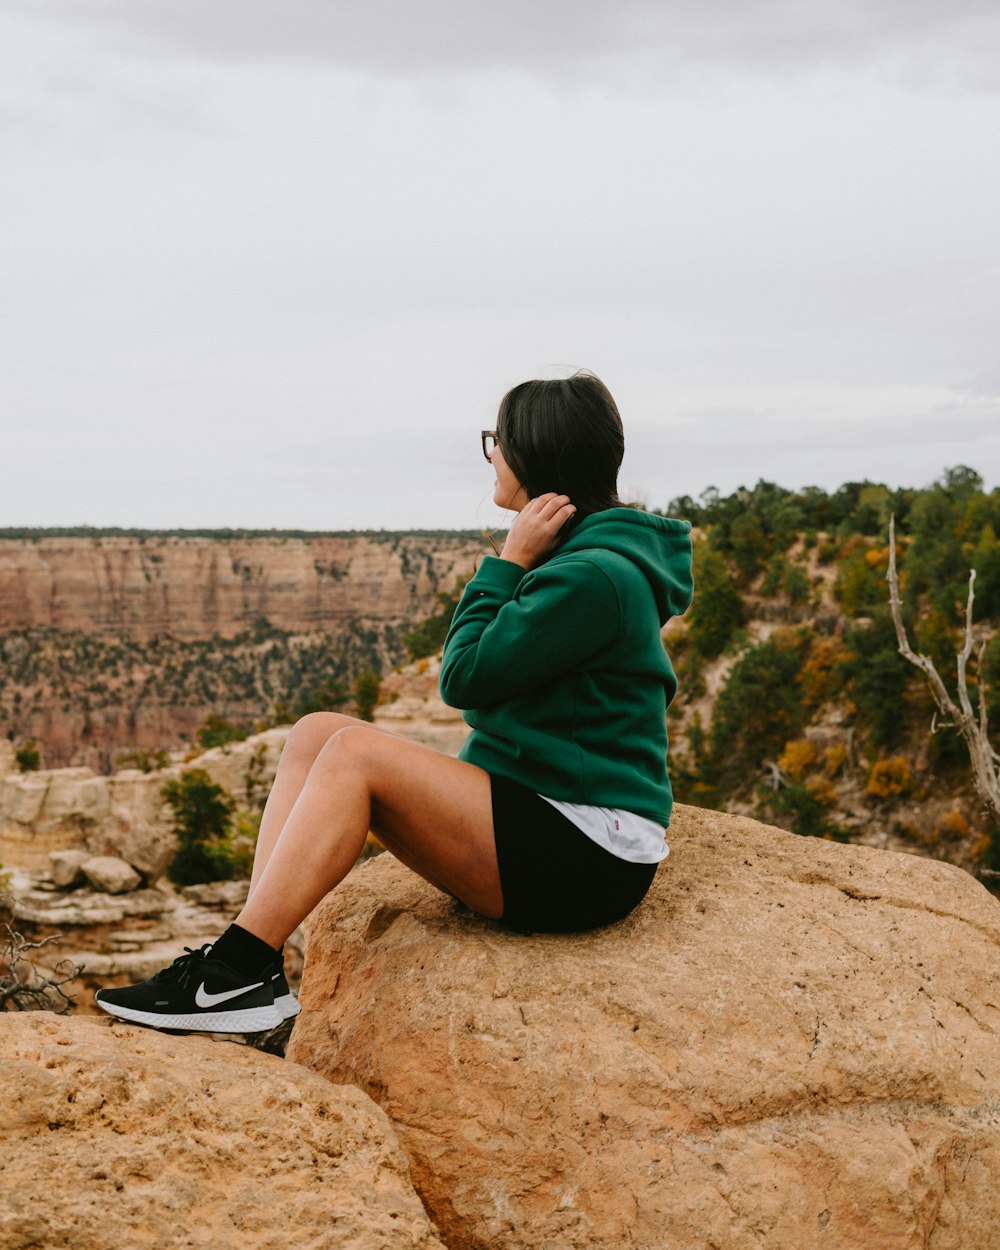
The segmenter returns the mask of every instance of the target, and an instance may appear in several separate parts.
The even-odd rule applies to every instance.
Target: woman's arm
[[[441,696],[448,705],[466,709],[487,706],[535,689],[572,668],[607,645],[619,633],[621,614],[617,590],[611,579],[589,555],[552,561],[527,574],[521,564],[487,556],[473,579],[467,585],[446,638],[440,678]]]

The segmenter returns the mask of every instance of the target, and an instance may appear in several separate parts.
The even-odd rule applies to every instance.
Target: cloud
[[[861,63],[885,59],[911,62],[909,72],[979,83],[1000,82],[1000,14],[992,0],[806,0],[572,0],[425,0],[420,5],[407,0],[214,0],[52,0],[21,0],[20,11],[78,21],[96,21],[203,58],[227,60],[317,59],[368,71],[405,76],[508,67],[556,79],[609,66],[642,74],[642,62],[673,68],[720,65],[772,71],[828,63]]]

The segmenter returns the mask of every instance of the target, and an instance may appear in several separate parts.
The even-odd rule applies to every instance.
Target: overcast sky
[[[673,496],[767,480],[831,488],[861,478],[923,486],[960,462],[1000,485],[1000,5],[982,0],[358,0],[0,0],[0,525],[230,526],[328,528],[478,527],[500,523],[478,437],[509,385],[589,367],[607,382],[624,415],[627,449],[621,492],[661,508]]]

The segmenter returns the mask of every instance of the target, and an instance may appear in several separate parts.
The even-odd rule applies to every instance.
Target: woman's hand
[[[518,564],[530,571],[544,560],[557,546],[561,529],[577,510],[568,497],[549,492],[530,500],[520,511],[513,522],[503,547],[501,558]]]

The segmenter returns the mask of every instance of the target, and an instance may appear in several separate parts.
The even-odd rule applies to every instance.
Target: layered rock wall
[[[435,590],[451,590],[457,577],[469,577],[482,544],[462,535],[386,535],[293,538],[280,536],[218,539],[178,536],[0,539],[0,634],[36,628],[110,634],[142,641],[161,636],[189,639],[233,637],[251,629],[262,617],[274,628],[296,633],[327,629],[349,620],[364,618],[416,620],[432,611]]]
[[[0,737],[38,740],[46,766],[84,765],[109,773],[125,748],[176,749],[190,743],[210,712],[251,725],[285,714],[283,708],[350,697],[353,679],[365,668],[387,672],[406,658],[403,637],[438,608],[436,594],[471,576],[482,544],[464,534],[386,534],[380,535],[218,538],[178,536],[0,539]]]

